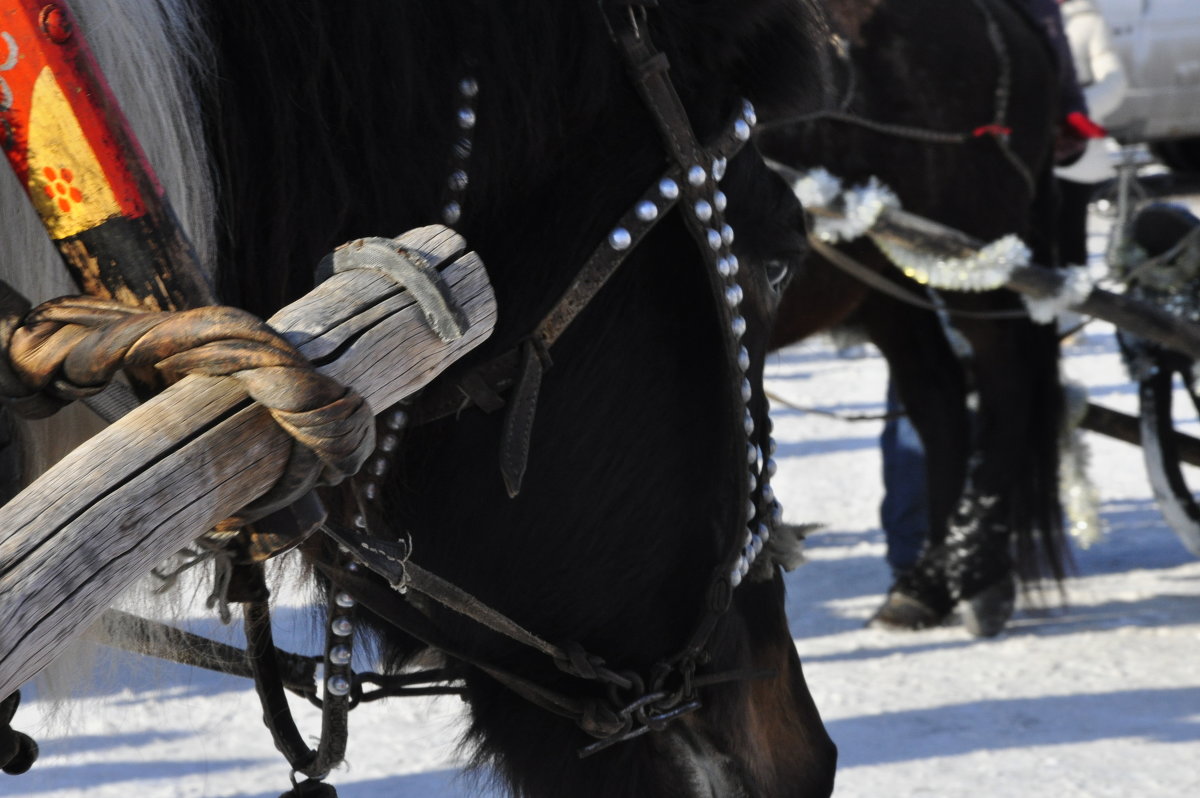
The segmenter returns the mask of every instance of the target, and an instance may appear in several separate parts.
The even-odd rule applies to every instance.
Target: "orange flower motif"
[[[55,169],[51,167],[45,167],[42,172],[47,182],[43,189],[49,199],[56,200],[59,209],[64,213],[68,213],[73,207],[72,203],[78,204],[82,202],[83,198],[82,192],[76,187],[71,184],[75,175],[69,168]]]

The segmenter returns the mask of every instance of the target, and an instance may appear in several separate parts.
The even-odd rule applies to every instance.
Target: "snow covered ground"
[[[1065,604],[1051,592],[1041,606],[1021,606],[1007,631],[994,640],[972,640],[959,625],[906,635],[863,628],[888,584],[877,510],[880,499],[878,421],[852,422],[775,406],[780,468],[775,484],[790,521],[828,524],[810,538],[809,564],[788,576],[788,611],[810,687],[841,753],[837,796],[1149,798],[1200,794],[1200,565],[1165,527],[1150,496],[1139,449],[1088,433],[1106,535],[1088,550],[1076,550],[1077,574],[1068,584]],[[30,775],[0,778],[0,795],[45,798],[165,798],[169,796],[277,796],[287,785],[287,769],[260,723],[254,692],[246,681],[100,652],[95,685],[56,716],[43,691],[28,691],[16,725],[40,741],[43,755]],[[331,779],[343,797],[440,798],[495,794],[459,774],[455,745],[461,706],[454,698],[368,705],[353,713],[348,764]],[[843,357],[825,340],[787,349],[769,363],[768,389],[798,405],[845,413],[882,412],[885,374],[881,357],[869,350],[857,358]],[[1097,326],[1065,354],[1067,375],[1086,384],[1092,401],[1135,412],[1135,391],[1122,371],[1110,329]],[[316,651],[298,596],[279,615],[281,645]],[[315,713],[297,706],[302,727],[316,731]],[[220,634],[210,620],[197,624]]]

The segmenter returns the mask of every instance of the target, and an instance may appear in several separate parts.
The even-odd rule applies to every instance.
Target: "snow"
[[[1023,603],[1005,633],[992,640],[971,639],[959,624],[916,633],[895,633],[863,628],[889,584],[877,511],[881,494],[878,437],[882,422],[844,420],[774,405],[779,471],[774,483],[791,522],[823,522],[826,527],[809,538],[809,564],[788,575],[788,613],[811,690],[840,752],[837,796],[1129,797],[1200,795],[1200,566],[1163,522],[1150,493],[1139,449],[1087,433],[1106,533],[1091,549],[1075,549],[1077,572],[1066,585],[1065,601],[1050,589],[1038,603]],[[0,778],[0,795],[45,798],[276,796],[287,787],[288,769],[261,725],[254,691],[244,680],[97,651],[94,683],[57,711],[44,686],[29,688],[15,725],[38,739],[43,755],[28,776]],[[363,706],[352,715],[348,763],[331,778],[343,798],[374,796],[438,798],[498,794],[461,773],[456,739],[462,727],[461,704],[455,699],[410,699]],[[798,406],[846,414],[881,413],[885,378],[884,362],[870,347],[850,358],[822,339],[791,348],[770,359],[768,389]],[[1110,328],[1095,324],[1066,352],[1064,371],[1087,386],[1090,400],[1136,413],[1136,396],[1117,355]],[[287,597],[276,636],[286,648],[316,651],[301,595]],[[316,711],[294,703],[302,729],[316,734]],[[224,631],[201,610],[195,625],[218,634]]]

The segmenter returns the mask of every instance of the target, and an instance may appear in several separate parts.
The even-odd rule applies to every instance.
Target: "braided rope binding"
[[[190,375],[237,378],[251,398],[265,407],[280,426],[299,444],[279,485],[268,494],[271,509],[287,504],[281,492],[293,498],[317,484],[335,484],[357,471],[374,448],[374,420],[366,401],[355,391],[316,371],[303,355],[264,322],[242,310],[220,305],[175,312],[147,312],[114,301],[87,297],[59,297],[26,312],[19,297],[0,290],[0,352],[0,389],[14,411],[29,417],[45,417],[66,404],[99,392],[122,370],[138,385],[156,391]],[[263,501],[254,504],[261,516]]]

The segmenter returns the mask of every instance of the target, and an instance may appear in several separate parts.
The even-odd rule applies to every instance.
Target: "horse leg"
[[[1058,377],[1058,346],[1054,328],[1023,321],[982,322],[965,320],[960,326],[974,348],[973,373],[978,394],[978,408],[975,421],[975,451],[964,492],[950,520],[949,532],[940,557],[951,596],[964,602],[964,622],[975,636],[992,636],[1002,630],[1015,605],[1014,572],[1027,580],[1038,574],[1038,542],[1055,576],[1061,575],[1061,515],[1058,500],[1058,430],[1062,409],[1061,388]]]
[[[898,575],[885,603],[872,619],[871,624],[892,628],[916,629],[938,624],[954,605],[939,564],[928,557],[947,537],[947,521],[963,488],[967,463],[968,419],[966,409],[966,385],[963,369],[936,316],[928,310],[913,307],[875,293],[858,313],[872,340],[886,356],[894,385],[924,448],[929,526],[923,551],[915,565]]]

